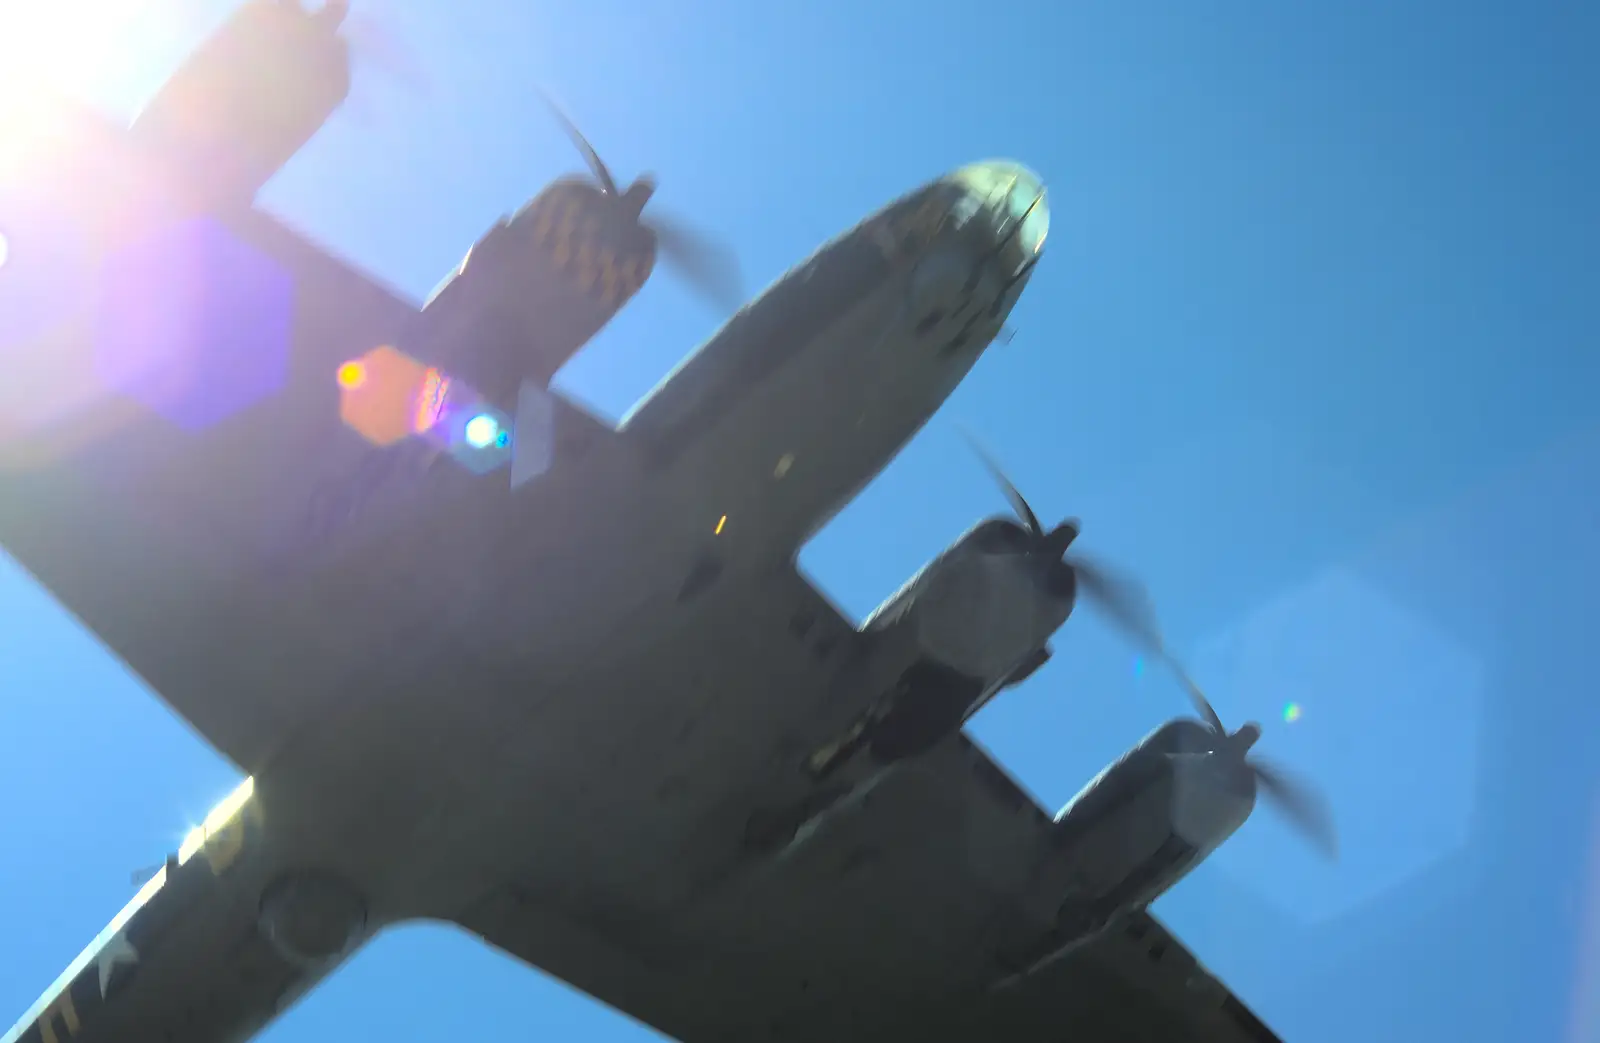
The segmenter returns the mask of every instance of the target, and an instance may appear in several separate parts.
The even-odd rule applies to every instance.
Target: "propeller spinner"
[[[1326,803],[1319,793],[1281,768],[1259,758],[1249,756],[1249,752],[1262,735],[1262,728],[1258,723],[1248,722],[1230,734],[1205,695],[1183,668],[1174,663],[1175,670],[1213,738],[1212,755],[1223,759],[1252,777],[1261,792],[1274,802],[1297,830],[1303,834],[1328,858],[1336,860],[1338,852],[1336,831]]]
[[[657,182],[650,174],[640,175],[625,189],[621,188],[609,169],[584,135],[554,100],[545,94],[545,101],[585,160],[603,196],[614,201],[628,219],[648,228],[655,238],[662,257],[680,273],[698,293],[718,308],[733,312],[743,305],[745,298],[737,257],[733,250],[702,235],[681,222],[658,215],[644,218],[642,212],[656,190]]]
[[[1039,562],[1053,588],[1079,591],[1086,595],[1106,617],[1145,651],[1177,668],[1167,652],[1152,603],[1143,585],[1103,562],[1083,554],[1068,554],[1068,550],[1080,531],[1080,521],[1068,518],[1047,531],[1025,498],[1001,468],[969,433],[961,433],[1000,487],[1017,516],[1028,555]]]

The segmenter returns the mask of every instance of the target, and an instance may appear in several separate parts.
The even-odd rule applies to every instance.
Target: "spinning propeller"
[[[729,311],[736,310],[746,302],[738,262],[734,251],[703,236],[685,224],[656,214],[645,220],[641,212],[656,190],[657,184],[652,175],[641,175],[623,191],[596,151],[575,124],[549,96],[545,94],[545,101],[585,159],[603,196],[615,202],[629,220],[641,224],[653,233],[662,257],[679,271],[696,291],[717,307]]]
[[[1330,859],[1337,857],[1337,839],[1331,816],[1321,796],[1308,786],[1296,780],[1282,769],[1247,755],[1262,733],[1261,725],[1249,721],[1232,733],[1228,733],[1220,718],[1201,690],[1182,668],[1172,664],[1213,738],[1212,755],[1221,758],[1225,767],[1233,767],[1252,776],[1260,791],[1276,803],[1293,825]]]
[[[1321,796],[1282,769],[1247,755],[1262,733],[1261,725],[1250,721],[1230,734],[1212,706],[1181,664],[1167,650],[1149,597],[1141,584],[1098,561],[1065,553],[1079,533],[1079,523],[1071,518],[1046,531],[1023,496],[998,465],[967,432],[962,433],[1002,489],[1021,523],[1017,534],[1028,542],[1025,553],[1038,559],[1049,577],[1059,569],[1072,575],[1061,583],[1075,582],[1119,628],[1172,669],[1188,693],[1213,738],[1211,753],[1252,776],[1260,791],[1277,804],[1293,824],[1330,858],[1337,857],[1337,840],[1330,815]]]
[[[1067,550],[1079,534],[1081,524],[1075,519],[1066,519],[1050,530],[1045,529],[1024,497],[999,466],[971,435],[963,431],[963,435],[1001,488],[1021,523],[1015,535],[1025,543],[1025,554],[1038,562],[1049,584],[1056,589],[1081,591],[1120,629],[1151,654],[1171,664],[1151,601],[1142,584],[1100,561],[1082,554],[1068,555]]]

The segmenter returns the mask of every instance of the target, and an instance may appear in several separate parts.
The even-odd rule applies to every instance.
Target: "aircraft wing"
[[[260,1028],[301,993],[307,978],[283,962],[257,928],[262,875],[257,854],[272,856],[274,840],[263,828],[250,782],[236,790],[135,895],[26,1013],[0,1039],[0,1043],[127,1043],[157,1039],[238,1040]]]
[[[1034,1043],[1053,1038],[1128,1043],[1282,1043],[1154,918],[1144,914],[1080,954],[1058,961],[1014,989],[988,991],[1004,973],[995,953],[1021,918],[1020,904],[1052,817],[965,735],[885,780],[860,811],[832,822],[824,834],[782,867],[717,875],[679,900],[649,898],[653,883],[679,870],[659,862],[641,882],[609,890],[630,896],[628,909],[515,879],[490,887],[471,906],[445,914],[474,934],[683,1042],[916,1039],[929,1043]],[[694,636],[678,638],[677,653],[700,665],[695,687],[709,701],[722,686],[744,684],[744,700],[721,699],[731,712],[763,715],[769,723],[785,708],[827,714],[823,677],[787,617],[823,618],[815,628],[829,643],[852,628],[802,577],[791,571],[767,596],[731,599],[746,606],[744,614],[705,621],[725,652],[700,656]],[[676,865],[718,863],[738,820],[724,812],[715,828],[698,830]]]
[[[464,466],[431,467],[428,445],[410,434],[409,410],[379,448],[347,421],[338,374],[344,362],[376,355],[393,362],[418,313],[415,304],[259,209],[214,220],[174,208],[161,174],[127,151],[124,132],[92,111],[67,109],[60,147],[20,173],[0,163],[0,196],[14,190],[47,201],[6,232],[12,248],[6,270],[34,280],[27,308],[14,287],[0,301],[0,349],[8,378],[0,384],[0,545],[210,744],[250,775],[359,687],[361,664],[392,656],[413,634],[380,631],[399,616],[386,596],[345,577],[308,590],[309,576],[357,542],[370,548],[404,526],[416,537],[458,502],[507,488],[507,470],[477,475]],[[613,427],[559,396],[552,396],[551,436],[575,457],[615,436]],[[404,374],[389,381],[404,395],[408,378],[427,386],[422,363],[406,359]],[[77,254],[65,246],[92,232],[91,247]]]
[[[87,443],[57,457],[18,459],[0,467],[0,544],[208,741],[246,771],[254,771],[303,715],[296,691],[311,692],[322,684],[285,674],[291,662],[299,673],[338,666],[315,653],[328,644],[310,627],[258,595],[271,538],[289,531],[319,482],[352,464],[367,448],[339,422],[338,390],[331,376],[341,361],[394,338],[412,310],[408,304],[333,259],[265,215],[251,214],[242,238],[283,260],[283,270],[296,273],[288,367],[288,388],[202,431],[189,432],[150,411],[108,401],[84,407],[106,422]],[[60,334],[70,353],[87,352],[93,335],[86,317],[68,321]],[[351,305],[341,314],[332,305],[342,294]],[[322,281],[338,292],[317,292]]]
[[[1016,988],[987,991],[1001,973],[992,946],[1008,916],[1010,889],[1020,882],[1025,831],[1041,830],[1049,818],[976,745],[965,739],[898,779],[858,820],[789,867],[666,921],[635,920],[622,934],[601,919],[508,886],[456,919],[491,944],[553,974],[684,1043],[735,1041],[916,1039],[928,1043],[1030,1043],[1066,1037],[1091,1043],[1282,1043],[1156,919],[1145,913],[1082,953],[1051,964]]]
[[[13,295],[0,341],[9,374],[0,395],[0,544],[213,745],[248,772],[259,767],[345,663],[319,634],[326,621],[304,619],[260,594],[270,549],[289,535],[320,486],[355,466],[369,447],[339,421],[340,394],[332,376],[341,362],[395,341],[416,311],[413,305],[258,210],[221,224],[163,223],[160,191],[121,150],[122,130],[90,111],[68,111],[61,118],[78,133],[27,171],[0,170],[1,189],[46,196],[50,203],[12,229],[11,269],[39,281],[29,315]],[[106,377],[108,341],[121,336],[172,349],[235,342],[241,356],[226,358],[225,372],[187,372],[205,407],[250,390],[227,382],[259,377],[256,396],[189,429],[149,407],[149,394],[171,399],[173,390]],[[122,244],[96,271],[87,256],[67,261],[63,245],[86,229]],[[83,264],[81,271],[26,271],[42,254],[45,264]],[[181,248],[163,249],[161,236],[182,238]],[[157,231],[128,233],[143,221]],[[118,394],[136,384],[146,395]]]

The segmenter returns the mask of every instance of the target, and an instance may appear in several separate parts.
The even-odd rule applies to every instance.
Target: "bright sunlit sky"
[[[268,189],[263,205],[413,295],[426,293],[487,225],[580,160],[536,100],[540,82],[565,102],[621,178],[649,168],[663,181],[656,201],[734,241],[753,291],[889,198],[964,162],[1005,155],[1033,166],[1051,187],[1052,234],[1007,346],[994,346],[928,429],[802,556],[822,588],[862,615],[972,521],[1004,505],[956,434],[956,421],[981,433],[1047,519],[1082,516],[1082,543],[1142,575],[1226,721],[1263,720],[1262,750],[1324,786],[1338,816],[1346,857],[1328,869],[1265,808],[1156,910],[1289,1043],[1450,1039],[1465,1043],[1600,1041],[1600,716],[1586,651],[1600,602],[1600,410],[1598,406],[1600,9],[1584,5],[1441,2],[1029,2],[993,9],[941,2],[662,0],[393,1],[378,11],[415,50],[428,90],[362,67],[355,99]],[[130,871],[157,862],[238,776],[12,565],[0,565],[0,826],[0,1026],[9,1025],[131,895]],[[384,936],[260,1038],[271,1043],[448,1038],[644,1041],[654,1034],[451,930],[415,926]],[[1084,608],[1058,636],[1056,661],[983,714],[975,732],[1051,808],[1063,803],[1104,764],[1185,704]],[[4,2],[0,80],[40,77],[128,116],[229,4]],[[664,271],[559,380],[606,415],[617,417],[720,321]]]

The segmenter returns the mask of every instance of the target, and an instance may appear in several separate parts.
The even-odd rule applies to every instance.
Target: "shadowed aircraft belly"
[[[939,352],[932,336],[918,334],[908,327],[902,302],[903,274],[850,314],[841,317],[778,372],[748,388],[744,397],[660,472],[658,481],[675,514],[699,521],[709,536],[714,532],[727,554],[761,561],[790,554],[860,491],[929,419],[968,372],[999,326],[995,322],[971,348],[951,355]]]

